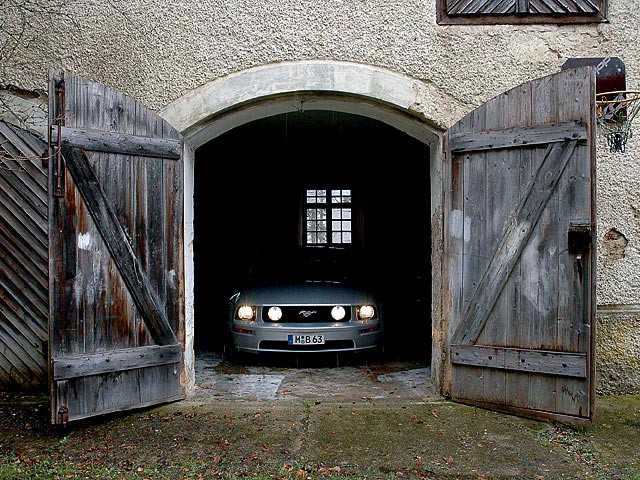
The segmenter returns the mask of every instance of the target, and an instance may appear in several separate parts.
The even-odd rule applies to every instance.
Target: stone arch
[[[193,247],[194,229],[193,198],[195,149],[216,137],[240,125],[269,116],[300,110],[332,110],[360,115],[382,121],[429,145],[431,151],[430,164],[432,253],[433,290],[432,295],[432,323],[437,327],[441,310],[440,290],[441,236],[441,176],[440,157],[442,133],[458,112],[440,93],[430,88],[424,83],[411,77],[373,66],[342,62],[303,61],[267,65],[242,71],[210,82],[189,92],[172,103],[159,113],[181,133],[185,140],[185,243],[185,366],[187,390],[192,391],[195,385],[194,328],[194,255]],[[432,361],[433,378],[437,380],[440,367],[441,348],[434,337]]]

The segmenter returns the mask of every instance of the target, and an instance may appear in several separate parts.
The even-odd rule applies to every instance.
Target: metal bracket
[[[57,414],[58,414],[58,423],[66,427],[68,423],[69,419],[68,412],[68,407],[63,405],[64,406],[59,406]]]
[[[53,193],[54,197],[63,197],[65,189],[64,172],[64,166],[62,154],[62,127],[65,122],[65,86],[64,79],[59,79],[55,85],[55,100],[56,112],[55,123],[58,127],[56,146],[52,150],[52,154],[55,150],[55,156],[54,180],[53,185],[54,191]]]

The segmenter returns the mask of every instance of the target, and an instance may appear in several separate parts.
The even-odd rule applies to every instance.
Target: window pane
[[[317,234],[317,243],[322,244],[326,244],[327,242],[327,234],[326,232],[322,232]]]
[[[342,214],[341,218],[344,219],[351,219],[351,209],[349,208],[343,208],[342,210]]]
[[[316,219],[316,215],[317,209],[307,209],[307,219],[310,220],[314,220]]]
[[[327,210],[325,209],[316,209],[317,215],[317,219],[319,220],[326,219],[327,215]]]
[[[341,233],[339,232],[333,232],[332,235],[332,243],[338,243],[336,244],[342,243],[341,238]]]
[[[332,221],[332,231],[336,232],[341,230],[341,222],[339,221]]]
[[[315,231],[316,229],[316,222],[314,221],[307,221],[307,230],[308,232]]]
[[[317,196],[322,196],[322,197],[326,196],[326,190],[317,190]]]
[[[337,196],[339,197],[332,197],[332,203],[341,203],[341,197]]]
[[[343,238],[343,243],[351,243],[351,235],[353,235],[349,232],[346,232],[342,234]]]
[[[322,232],[327,230],[327,224],[326,220],[322,221],[318,221],[316,230]]]
[[[342,231],[351,231],[351,221],[342,221]]]
[[[342,195],[350,196],[351,194],[351,190],[349,189],[345,190],[342,190]]]
[[[349,196],[346,196],[342,197],[342,203],[351,203],[351,197]]]
[[[341,219],[341,209],[334,208],[333,210],[332,208],[332,218],[335,219]]]
[[[308,232],[307,235],[307,244],[312,244],[316,243],[316,239],[317,237],[315,233]]]
[[[307,197],[315,197],[316,195],[316,190],[307,190],[307,194],[306,192]]]
[[[307,203],[311,204],[316,203],[316,198],[314,197],[308,197],[307,199]]]
[[[317,198],[317,203],[322,203],[322,204],[326,203],[326,197],[322,196],[318,197]]]
[[[341,191],[339,190],[332,190],[331,193],[332,196],[339,196],[341,195]]]

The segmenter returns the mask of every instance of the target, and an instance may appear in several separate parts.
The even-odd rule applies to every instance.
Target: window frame
[[[336,188],[320,188],[308,187],[303,191],[302,226],[302,241],[304,246],[309,247],[351,248],[357,241],[355,227],[356,223],[355,214],[355,207],[353,195],[353,191],[350,187],[346,188],[342,187]],[[307,209],[314,209],[322,208],[326,209],[326,215],[325,219],[327,227],[326,231],[327,239],[327,243],[309,243],[307,236],[309,232],[307,224],[308,220],[307,215]],[[351,242],[333,243],[333,221],[341,221],[348,220],[351,225]],[[310,190],[322,190],[326,191],[326,203],[309,203],[307,192]],[[350,191],[349,197],[350,199],[349,203],[333,202],[333,197],[332,192],[336,190],[342,191],[346,190]],[[334,219],[332,209],[336,209],[350,208],[351,219]],[[335,230],[343,234],[347,230]],[[342,192],[340,197],[345,196]]]
[[[447,2],[455,0],[436,0],[437,19],[437,24],[442,25],[472,25],[511,24],[515,25],[522,24],[569,24],[592,23],[604,23],[608,22],[608,0],[596,0],[600,7],[600,12],[591,14],[570,13],[562,14],[535,14],[529,13],[502,15],[498,14],[458,15],[449,15],[447,12]]]

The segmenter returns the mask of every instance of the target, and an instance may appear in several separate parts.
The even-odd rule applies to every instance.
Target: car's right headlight
[[[256,311],[254,307],[249,305],[241,305],[237,310],[237,317],[242,320],[247,321],[254,320],[256,316]]]
[[[374,306],[370,305],[361,305],[356,308],[357,316],[360,320],[368,320],[372,319],[375,315],[375,310]]]

